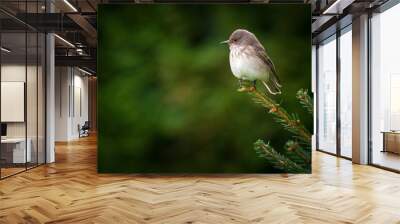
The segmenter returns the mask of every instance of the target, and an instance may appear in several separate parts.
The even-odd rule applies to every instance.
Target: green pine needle
[[[289,140],[285,145],[285,155],[294,162],[303,167],[304,169],[308,170],[312,167],[310,166],[311,160],[311,155],[310,150],[305,150],[297,141]]]
[[[296,163],[286,157],[275,150],[269,143],[265,143],[261,140],[257,140],[254,144],[254,147],[259,156],[266,159],[273,167],[277,168],[289,173],[303,173],[307,171],[304,168],[300,166]]]
[[[255,89],[249,88],[247,92],[251,94],[255,103],[259,104],[266,108],[270,114],[274,115],[275,121],[282,125],[285,129],[295,135],[295,138],[302,142],[304,144],[309,144],[311,141],[311,134],[305,127],[301,122],[297,114],[289,114],[281,105],[277,103],[266,94],[259,91]]]
[[[312,98],[308,95],[308,90],[306,89],[301,89],[297,92],[296,96],[302,106],[312,115],[313,115],[313,102]]]
[[[294,141],[289,139],[281,153],[275,150],[269,143],[265,143],[261,140],[259,140],[254,143],[254,147],[258,155],[266,159],[268,163],[277,168],[289,173],[309,173],[311,170],[311,134],[302,123],[298,115],[294,113],[290,114],[279,104],[268,95],[259,91],[252,86],[248,87],[244,86],[240,91],[247,92],[253,96],[254,102],[266,108],[268,112],[274,116],[274,120],[281,125],[288,131],[293,134]],[[313,106],[312,99],[308,94],[308,90],[301,89],[297,92],[296,97],[302,106],[311,114],[313,113]]]

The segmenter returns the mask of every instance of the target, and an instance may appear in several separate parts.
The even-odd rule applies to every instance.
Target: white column
[[[70,106],[71,98],[71,80],[72,78],[71,67],[60,66],[55,68],[55,141],[69,141],[71,137],[69,135],[70,131],[71,115],[71,110]]]
[[[353,19],[352,28],[352,69],[353,76],[352,83],[352,93],[353,97],[352,102],[352,159],[354,163],[363,164],[368,164],[368,15],[365,14]]]
[[[46,84],[46,107],[47,105],[46,112],[46,146],[47,144],[46,153],[46,162],[51,163],[55,161],[54,137],[55,131],[55,59],[54,50],[55,46],[54,41],[54,34],[47,34],[46,40],[47,50],[46,55],[47,59]]]
[[[51,163],[55,161],[55,147],[54,143],[55,127],[55,47],[54,34],[50,33],[46,35],[46,97],[46,163]],[[54,12],[54,6],[50,1],[46,1],[47,12]]]

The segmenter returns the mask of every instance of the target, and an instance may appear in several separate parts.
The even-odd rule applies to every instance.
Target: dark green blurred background
[[[124,173],[254,173],[277,172],[262,159],[258,157],[252,146],[258,138],[269,140],[276,149],[281,148],[290,137],[289,133],[282,129],[262,107],[253,103],[249,94],[237,92],[238,84],[229,67],[229,51],[227,45],[220,45],[219,42],[228,39],[231,32],[238,28],[244,28],[254,33],[265,47],[274,64],[283,85],[283,93],[277,99],[289,111],[298,113],[310,131],[312,127],[312,119],[299,105],[295,97],[297,90],[304,88],[310,89],[311,79],[311,17],[309,5],[148,5],[101,5],[98,14],[99,45],[98,60],[98,79],[99,83],[98,102],[99,123],[98,160],[98,171],[102,173],[112,172]]]

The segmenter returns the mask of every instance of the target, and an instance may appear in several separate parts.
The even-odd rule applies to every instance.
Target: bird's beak
[[[225,44],[229,43],[229,40],[225,40],[225,41],[220,42],[220,44]]]

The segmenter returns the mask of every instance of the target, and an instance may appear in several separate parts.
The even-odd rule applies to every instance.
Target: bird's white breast
[[[233,75],[238,78],[244,80],[248,80],[252,81],[257,80],[268,80],[269,75],[267,67],[263,61],[255,55],[250,52],[250,50],[243,47],[237,46],[231,46],[230,51],[230,65]]]

